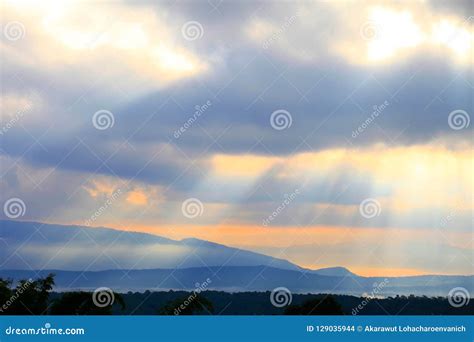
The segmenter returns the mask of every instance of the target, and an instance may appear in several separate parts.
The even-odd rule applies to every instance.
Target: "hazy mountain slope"
[[[215,243],[192,238],[177,241],[149,234],[122,231],[106,228],[90,228],[15,221],[0,221],[0,277],[16,280],[43,276],[51,272],[56,274],[57,290],[79,289],[93,289],[104,286],[120,291],[184,289],[191,290],[210,279],[210,289],[229,291],[264,291],[283,286],[296,293],[317,292],[352,294],[356,295],[371,294],[377,288],[375,295],[413,294],[417,295],[444,296],[454,287],[463,287],[474,294],[474,276],[426,276],[387,278],[359,277],[341,266],[316,270],[305,270],[287,261],[248,251],[232,248]]]
[[[132,269],[172,268],[206,267],[211,266],[248,266],[265,265],[283,269],[299,269],[299,267],[285,260],[275,258],[261,254],[196,239],[186,239],[177,241],[149,234],[134,232],[127,232],[106,228],[93,228],[45,224],[33,222],[9,221],[0,221],[0,269],[37,269],[87,270]]]
[[[38,273],[34,271],[0,270],[0,277],[18,279],[34,278],[38,276],[44,276],[50,272],[56,273],[56,290],[61,291],[73,289],[93,289],[104,286],[121,292],[150,290],[155,291],[170,290],[193,290],[201,284],[210,280],[209,285],[205,288],[210,289],[234,292],[239,291],[264,291],[283,286],[289,289],[294,293],[327,293],[361,295],[373,295],[373,290],[377,287],[378,291],[375,295],[393,296],[397,295],[409,295],[446,296],[453,287],[465,287],[470,293],[474,293],[474,276],[432,276],[389,278],[368,278],[351,275],[341,277],[335,276],[325,276],[303,271],[285,270],[262,266],[252,266],[250,267],[221,267],[177,269],[131,270],[117,270],[94,272],[82,272],[47,270]]]
[[[316,270],[310,271],[314,274],[316,274],[328,276],[346,276],[355,275],[354,273],[350,272],[347,268],[341,267],[332,267],[330,268],[324,268]]]

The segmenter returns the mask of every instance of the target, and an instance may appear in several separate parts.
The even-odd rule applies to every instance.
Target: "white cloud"
[[[83,67],[90,75],[106,73],[110,81],[126,72],[137,76],[141,82],[148,81],[153,88],[166,85],[174,81],[193,76],[207,70],[208,66],[206,62],[179,42],[180,31],[172,29],[166,23],[165,15],[160,17],[145,7],[137,7],[111,2],[46,1],[39,4],[25,6],[28,2],[9,2],[4,6],[3,15],[5,22],[14,20],[22,23],[25,28],[25,34],[23,40],[14,42],[4,41],[2,47],[6,58],[20,67],[37,67],[50,72],[63,72],[71,66],[76,68]],[[130,84],[131,90],[141,84],[139,82]]]
[[[400,4],[393,2],[386,2],[382,5],[371,2],[363,4],[359,2],[332,2],[324,5],[318,4],[299,4],[294,6],[293,10],[297,15],[295,20],[291,20],[291,25],[285,25],[292,13],[290,9],[286,18],[261,16],[253,19],[246,32],[249,39],[260,45],[271,40],[270,51],[302,61],[316,63],[324,57],[336,55],[342,57],[351,63],[362,65],[376,65],[396,62],[407,56],[424,51],[430,54],[437,53],[444,54],[454,62],[465,65],[472,62],[471,54],[474,37],[469,20],[465,18],[452,17],[444,13],[440,14],[430,10],[427,3],[419,2]]]

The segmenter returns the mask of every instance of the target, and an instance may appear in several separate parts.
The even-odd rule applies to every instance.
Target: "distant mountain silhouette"
[[[118,291],[169,290],[192,290],[210,278],[207,289],[235,292],[242,291],[265,291],[284,286],[294,293],[315,293],[320,292],[346,294],[383,296],[409,294],[435,296],[446,296],[453,287],[463,287],[474,294],[474,276],[444,276],[384,277],[361,277],[342,267],[336,267],[313,270],[304,269],[285,260],[193,238],[177,241],[149,234],[134,232],[125,232],[108,228],[90,228],[5,220],[0,222],[0,278],[25,279],[45,276],[51,272],[56,274],[56,290],[89,289],[106,286]]]
[[[0,270],[0,278],[27,279],[54,273],[57,291],[75,290],[79,289],[90,290],[105,286],[119,292],[136,291],[194,290],[206,282],[206,290],[217,290],[231,292],[272,290],[278,287],[285,287],[294,293],[324,293],[378,296],[413,295],[441,296],[446,297],[449,291],[454,287],[465,287],[470,293],[474,293],[474,276],[423,276],[384,278],[376,277],[362,277],[354,275],[338,276],[319,275],[307,270],[286,270],[263,266],[246,266],[205,267],[180,269],[120,270],[96,271],[92,272],[49,270],[40,271],[14,270]]]
[[[353,276],[357,275],[353,273],[346,268],[342,267],[333,267],[329,268],[324,268],[316,270],[310,271],[314,274],[324,275],[329,276]]]
[[[213,266],[268,266],[284,269],[297,270],[301,267],[284,260],[245,250],[229,247],[215,243],[193,238],[185,239],[178,241],[150,234],[135,232],[128,232],[107,228],[93,228],[77,226],[69,226],[20,221],[0,220],[0,269],[50,269],[73,270],[144,269],[167,268],[183,268]]]

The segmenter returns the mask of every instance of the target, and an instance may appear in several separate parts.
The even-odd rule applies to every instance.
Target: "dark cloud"
[[[79,66],[68,67],[65,75],[18,65],[11,59],[3,75],[8,79],[7,90],[13,91],[27,87],[39,90],[45,104],[41,109],[42,121],[25,120],[1,137],[2,153],[21,158],[34,165],[53,166],[66,169],[107,174],[165,184],[184,171],[189,181],[181,180],[183,187],[201,178],[208,168],[207,159],[213,153],[252,153],[278,156],[335,147],[359,147],[381,142],[391,145],[405,145],[429,142],[442,135],[456,141],[472,141],[472,126],[460,131],[453,131],[448,124],[448,114],[457,108],[473,114],[472,89],[474,82],[472,68],[456,65],[444,56],[422,50],[417,54],[380,66],[358,66],[336,57],[329,47],[330,41],[344,30],[333,30],[333,25],[328,20],[337,17],[331,6],[320,4],[314,10],[317,21],[310,29],[298,22],[277,38],[289,43],[298,54],[302,40],[311,51],[309,60],[303,61],[274,47],[265,50],[261,44],[248,38],[245,32],[254,18],[271,20],[278,27],[298,6],[287,4],[274,6],[264,2],[258,11],[259,4],[226,2],[214,6],[170,1],[156,9],[158,15],[168,14],[168,20],[178,27],[183,20],[200,19],[205,29],[204,37],[187,47],[199,53],[209,65],[209,70],[201,75],[144,93],[121,95],[105,82],[94,84],[95,76]],[[95,130],[91,121],[93,113],[105,107],[114,114],[114,127],[103,131]],[[292,125],[285,130],[275,130],[270,123],[272,112],[283,108],[291,114]],[[354,139],[353,133],[371,117],[374,106],[387,102],[388,106]],[[190,124],[197,108],[208,102],[213,103]],[[186,129],[177,139],[174,133],[186,124]],[[170,144],[163,153],[155,157],[156,152],[166,144]],[[154,6],[148,2],[140,2],[144,6]],[[21,83],[14,75],[20,74]],[[433,6],[442,6],[434,1]]]
[[[275,67],[268,62],[268,56],[258,55],[242,72],[242,63],[230,66],[236,76],[232,79],[211,80],[211,89],[218,89],[211,94],[207,87],[196,82],[183,83],[143,98],[118,111],[116,133],[127,137],[146,120],[148,124],[133,135],[133,141],[166,141],[194,114],[194,107],[209,100],[213,103],[179,139],[172,140],[177,146],[192,155],[207,152],[243,153],[251,150],[256,153],[281,155],[296,152],[348,145],[347,139],[355,146],[383,142],[391,144],[408,144],[428,142],[439,135],[456,135],[458,139],[468,140],[473,127],[454,133],[448,124],[448,116],[451,111],[461,109],[472,112],[472,90],[467,83],[473,78],[467,69],[465,74],[451,68],[449,62],[426,56],[418,56],[408,61],[401,61],[390,70],[379,68],[362,68],[326,62],[326,73],[306,65],[281,65],[278,60]],[[271,113],[279,109],[285,109],[291,114],[292,122],[291,127],[280,131],[273,129],[270,123]],[[374,123],[355,139],[351,137],[353,132],[372,115],[374,106],[379,106],[387,101],[388,105],[379,113]],[[208,147],[214,140],[218,138],[218,142]],[[254,147],[257,141],[262,143]]]
[[[471,0],[460,0],[452,1],[434,0],[430,0],[428,3],[431,8],[435,11],[439,13],[455,15],[459,16],[460,20],[464,20],[469,18],[470,16],[474,16],[474,2]]]

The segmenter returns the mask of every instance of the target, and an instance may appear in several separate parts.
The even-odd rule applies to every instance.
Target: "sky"
[[[343,266],[360,275],[472,274],[473,259],[473,78],[474,6],[471,1],[260,1],[41,1],[3,0],[1,12],[0,195],[3,208],[0,218],[67,224],[114,227],[127,231],[143,231],[175,239],[194,237],[280,257],[307,268]]]

